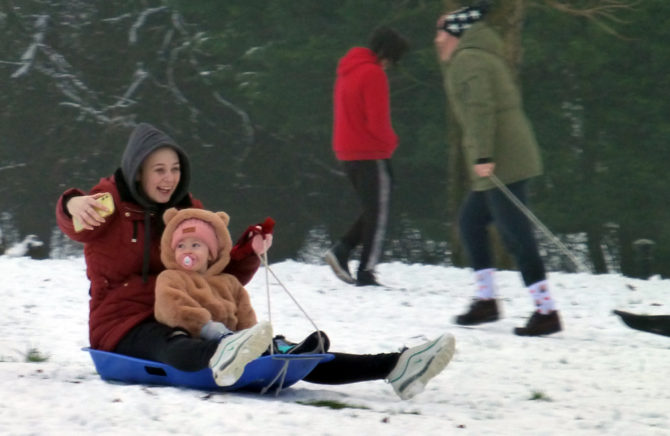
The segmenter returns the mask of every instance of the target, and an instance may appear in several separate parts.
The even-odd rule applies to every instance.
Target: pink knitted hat
[[[193,218],[182,221],[177,227],[172,235],[171,246],[172,250],[174,250],[179,242],[186,237],[194,237],[200,239],[206,244],[212,257],[216,259],[218,255],[219,242],[213,226],[207,222],[196,218]]]

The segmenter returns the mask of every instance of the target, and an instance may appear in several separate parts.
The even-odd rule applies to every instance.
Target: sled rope
[[[495,174],[491,174],[489,177],[493,182],[526,216],[541,232],[553,242],[554,242],[561,252],[572,261],[578,271],[586,272],[590,272],[590,269],[579,260],[537,217],[511,192],[500,180]]]
[[[281,370],[278,373],[265,387],[264,386],[259,394],[264,395],[277,380],[281,378],[280,382],[278,383],[277,388],[275,392],[275,396],[278,396],[284,385],[286,375],[288,371],[288,367],[289,363],[288,360],[285,360]]]
[[[271,274],[286,293],[309,321],[317,332],[319,346],[321,353],[325,353],[325,349],[320,330],[314,321],[299,303],[297,300],[270,267],[267,258],[267,252],[266,252],[259,256],[265,268],[266,274],[266,290],[268,309],[268,315],[270,323],[272,324],[271,315],[271,306],[270,287],[268,274]],[[274,344],[271,344],[271,354],[274,354]]]

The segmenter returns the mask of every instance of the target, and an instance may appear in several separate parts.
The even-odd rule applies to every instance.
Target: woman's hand
[[[490,177],[494,172],[495,167],[495,163],[491,162],[487,163],[477,164],[474,165],[474,170],[476,174],[480,177]]]
[[[83,229],[91,230],[105,222],[105,218],[101,214],[101,212],[112,213],[110,209],[100,202],[96,200],[106,194],[104,192],[86,196],[76,196],[68,200],[66,207],[74,222],[78,221]]]

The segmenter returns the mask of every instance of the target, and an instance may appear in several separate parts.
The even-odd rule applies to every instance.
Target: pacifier
[[[194,265],[196,258],[191,255],[186,255],[184,256],[183,256],[180,262],[183,267],[187,269],[189,269]]]

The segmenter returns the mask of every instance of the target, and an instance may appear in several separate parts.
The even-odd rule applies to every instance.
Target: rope
[[[272,325],[271,304],[269,274],[271,274],[277,281],[287,294],[310,322],[318,333],[319,348],[322,354],[325,354],[325,347],[323,343],[320,331],[313,320],[302,307],[291,293],[272,270],[269,265],[267,258],[267,251],[259,257],[265,268],[266,295],[268,308],[268,319]],[[282,367],[278,373],[266,386],[261,389],[261,395],[264,395],[276,382],[277,385],[274,396],[278,396],[284,386],[286,376],[288,371],[289,363],[289,359],[284,359]],[[271,341],[270,348],[270,354],[273,359],[281,359],[281,357],[275,356],[274,341]]]
[[[277,397],[283,388],[285,380],[286,375],[288,371],[289,362],[288,360],[284,360],[281,370],[277,374],[266,386],[261,389],[260,394],[263,395],[267,392],[278,379],[280,379],[275,392],[275,396]]]
[[[269,269],[267,266],[265,269],[266,297],[268,310],[268,320],[272,326],[272,319],[271,302],[269,286]],[[259,256],[262,262],[266,265],[268,265],[267,256],[267,251]],[[270,355],[274,355],[274,341],[271,341],[270,346]]]
[[[526,216],[532,223],[536,225],[539,230],[553,242],[555,243],[561,252],[573,262],[578,271],[591,272],[589,268],[580,261],[546,226],[520,201],[500,180],[494,173],[489,176],[493,182]]]
[[[272,323],[271,318],[271,308],[270,287],[268,274],[271,274],[286,293],[309,321],[317,332],[319,346],[321,353],[325,354],[325,349],[320,330],[314,321],[299,303],[297,300],[282,282],[270,267],[267,258],[267,252],[259,256],[266,270],[266,290],[268,309],[268,315],[270,323]],[[271,355],[274,351],[274,343],[271,347]]]

